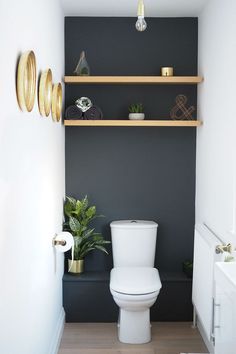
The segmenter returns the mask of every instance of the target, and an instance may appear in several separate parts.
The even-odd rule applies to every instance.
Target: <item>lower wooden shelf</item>
[[[67,126],[136,126],[143,127],[147,126],[172,127],[197,127],[201,125],[202,125],[202,121],[198,120],[136,120],[138,121],[132,120],[64,120],[64,125]]]

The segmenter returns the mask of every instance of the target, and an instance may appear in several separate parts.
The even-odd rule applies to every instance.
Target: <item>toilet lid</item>
[[[158,270],[156,268],[146,267],[118,267],[111,270],[110,284],[110,288],[115,291],[126,294],[139,295],[146,294],[158,291],[161,287],[161,283]]]

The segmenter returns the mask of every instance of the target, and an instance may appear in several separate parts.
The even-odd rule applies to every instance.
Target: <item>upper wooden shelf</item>
[[[197,84],[202,82],[203,78],[200,76],[173,76],[169,77],[157,76],[64,76],[64,83],[95,84]]]
[[[197,127],[201,125],[203,121],[197,120],[143,120],[64,120],[64,125],[67,126],[137,126],[141,127],[148,126],[171,127]]]

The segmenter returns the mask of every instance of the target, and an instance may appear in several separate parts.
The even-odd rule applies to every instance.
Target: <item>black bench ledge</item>
[[[110,271],[89,271],[76,275],[78,274],[65,273],[63,277],[63,282],[109,282],[110,278]],[[187,277],[183,272],[164,272],[160,271],[160,277],[162,282],[192,282],[192,279]]]
[[[118,317],[118,307],[115,303],[109,289],[110,271],[87,271],[79,275],[65,273],[63,279],[63,304],[66,314],[66,322],[116,322]],[[181,272],[164,272],[160,271],[160,276],[162,284],[162,288],[158,297],[158,301],[151,307],[151,321],[191,321],[193,312],[191,299],[192,287],[192,279],[187,278],[185,274]]]

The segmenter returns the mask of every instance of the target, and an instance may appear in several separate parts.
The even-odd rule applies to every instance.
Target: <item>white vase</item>
[[[129,113],[129,119],[132,120],[144,120],[145,116],[145,114],[143,113]]]

